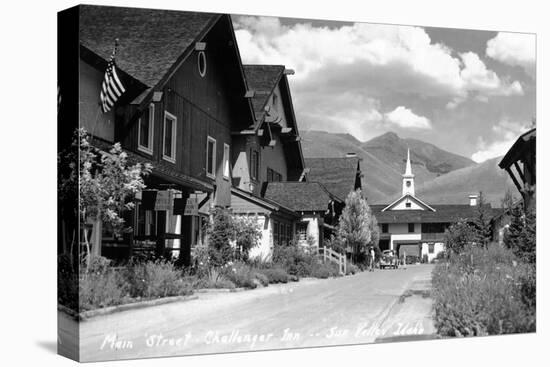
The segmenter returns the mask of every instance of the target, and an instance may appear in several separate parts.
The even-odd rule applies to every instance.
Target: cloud
[[[430,120],[425,117],[416,115],[410,109],[400,106],[392,111],[384,115],[385,119],[389,122],[403,128],[422,129],[430,129],[431,125]]]
[[[534,34],[511,33],[507,32],[499,32],[496,37],[492,38],[487,42],[486,55],[505,64],[522,67],[528,75],[534,78],[535,74],[536,52],[536,38]]]
[[[481,59],[474,53],[466,53],[456,57],[451,49],[442,44],[432,42],[425,30],[419,27],[358,23],[337,28],[315,27],[307,23],[300,23],[290,26],[281,24],[278,18],[241,16],[235,18],[236,34],[244,63],[283,64],[297,71],[293,79],[293,88],[323,89],[321,93],[336,93],[343,90],[352,90],[372,98],[379,98],[394,94],[413,94],[425,97],[445,97],[456,104],[466,100],[470,92],[481,93],[488,96],[522,94],[521,86],[518,81],[510,82],[500,79],[497,74],[487,68]]]
[[[493,142],[488,142],[480,136],[478,139],[478,151],[473,154],[471,158],[476,162],[480,163],[489,159],[499,157],[505,154],[520,135],[529,129],[529,125],[520,122],[504,119],[492,127],[492,131],[494,138]]]

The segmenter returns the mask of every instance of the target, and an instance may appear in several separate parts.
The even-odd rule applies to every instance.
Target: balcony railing
[[[440,242],[444,241],[444,233],[422,233],[421,239],[424,241],[436,241]]]

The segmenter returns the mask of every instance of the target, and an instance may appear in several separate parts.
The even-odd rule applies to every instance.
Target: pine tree
[[[536,213],[532,210],[525,212],[522,205],[517,205],[509,208],[510,216],[510,224],[505,233],[504,240],[505,245],[509,248],[520,258],[526,262],[534,264],[536,261]]]
[[[473,222],[474,234],[476,243],[480,244],[485,247],[489,244],[492,238],[491,220],[492,218],[491,214],[489,211],[489,207],[485,201],[484,197],[482,192],[479,192],[479,197],[478,204],[476,208],[476,215]]]

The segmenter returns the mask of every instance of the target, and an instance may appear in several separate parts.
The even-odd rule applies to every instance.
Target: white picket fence
[[[347,261],[346,256],[335,251],[325,246],[319,248],[319,254],[323,257],[323,262],[330,261],[338,265],[339,266],[339,270],[342,275],[345,275],[347,270]]]

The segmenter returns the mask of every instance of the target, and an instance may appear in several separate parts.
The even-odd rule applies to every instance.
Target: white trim
[[[382,212],[390,209],[405,198],[408,197],[415,201],[416,201],[421,204],[421,205],[434,212],[436,211],[436,210],[421,200],[416,197],[409,194],[405,194],[381,210]]]
[[[163,159],[172,163],[176,163],[176,141],[177,121],[177,117],[167,111],[164,111],[163,128],[163,132],[162,157]],[[169,156],[165,155],[165,148],[166,126],[166,120],[167,118],[173,121],[172,126],[172,138],[171,155]]]
[[[223,157],[222,166],[223,172],[222,172],[224,179],[229,179],[231,174],[230,171],[230,146],[226,143],[224,143],[223,146],[224,150],[223,151]]]
[[[141,127],[142,117],[139,118],[138,127],[138,150],[153,156],[153,149],[154,127],[154,117],[155,107],[153,103],[151,103],[148,108],[148,115],[147,117],[149,121],[149,130],[148,143],[148,147],[141,145]]]
[[[217,140],[210,136],[207,136],[206,151],[206,176],[213,179],[216,177],[216,156]],[[210,142],[213,142],[213,152],[212,157],[209,157],[209,155],[208,146]],[[213,172],[212,173],[208,172],[208,161],[210,158],[210,163],[212,164],[212,168]]]
[[[206,75],[207,67],[207,62],[206,55],[204,51],[199,51],[198,54],[197,59],[197,63],[199,74],[202,78],[203,77]],[[201,57],[204,61],[204,68],[202,71],[201,68]]]

